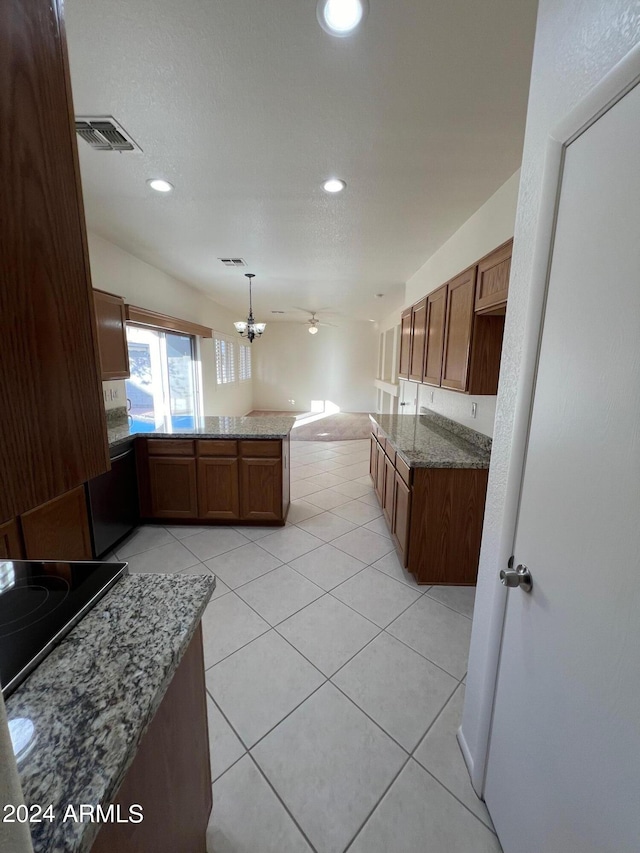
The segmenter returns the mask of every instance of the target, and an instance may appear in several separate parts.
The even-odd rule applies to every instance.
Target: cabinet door
[[[374,484],[374,488],[379,501],[382,507],[384,500],[385,470],[385,454],[383,449],[378,443],[376,451],[377,458],[376,463],[376,479]]]
[[[478,276],[476,292],[475,312],[483,312],[489,310],[494,310],[499,306],[504,306],[507,302],[513,241],[512,239],[479,262],[478,267]]]
[[[395,494],[394,483],[396,474],[394,465],[389,458],[385,454],[385,481],[383,507],[384,516],[391,531],[393,527],[393,518]]]
[[[123,298],[98,290],[94,290],[93,295],[96,321],[102,380],[125,379],[130,376],[125,320],[125,307]]]
[[[0,521],[16,517],[107,471],[109,466],[81,188],[63,24],[59,17],[62,3],[2,0],[0,18],[0,126],[4,129],[3,154],[0,158],[0,233],[3,239],[0,260],[0,396],[3,402],[2,449],[0,456]]]
[[[372,433],[370,440],[370,474],[375,486],[377,471],[377,441]]]
[[[408,562],[408,552],[409,532],[411,509],[411,492],[400,476],[396,472],[394,483],[394,502],[392,532],[393,538],[403,566],[407,568]]]
[[[426,321],[426,336],[423,381],[427,384],[439,386],[441,382],[447,300],[447,284],[427,296]]]
[[[283,516],[283,495],[282,486],[283,480],[282,463],[280,459],[268,458],[241,458],[240,466],[241,520],[268,521],[281,521]]]
[[[401,320],[400,358],[398,374],[400,378],[409,379],[411,360],[411,309],[408,309],[402,313]]]
[[[0,559],[19,559],[24,557],[24,553],[19,529],[16,521],[12,520],[0,525]]]
[[[196,460],[192,458],[148,457],[148,463],[151,517],[160,518],[177,518],[194,519],[198,517],[196,478]]]
[[[239,519],[240,515],[239,484],[239,467],[237,458],[199,458],[197,467],[198,487],[198,504],[199,514],[201,518],[230,520]]]
[[[21,520],[25,550],[26,559],[75,560],[92,560],[91,540],[84,487],[80,486],[22,515]]]
[[[473,267],[451,281],[448,285],[447,308],[442,375],[441,386],[455,390],[466,391],[469,367],[472,327],[474,315],[475,284],[477,267]]]
[[[411,318],[411,336],[412,342],[411,346],[410,369],[409,379],[416,381],[421,382],[423,378],[423,370],[425,353],[426,333],[427,305],[427,300],[424,299],[413,307]]]

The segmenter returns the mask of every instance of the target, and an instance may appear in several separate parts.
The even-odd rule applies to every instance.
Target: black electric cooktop
[[[126,563],[91,562],[68,562],[0,560],[0,680],[3,695],[6,699],[30,673],[110,588],[128,571]]]

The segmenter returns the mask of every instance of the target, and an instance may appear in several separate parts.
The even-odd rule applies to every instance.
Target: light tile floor
[[[473,792],[455,735],[461,717],[474,596],[473,588],[419,587],[398,561],[368,475],[369,441],[292,442],[292,504],[285,528],[141,527],[117,548],[117,558],[128,560],[131,572],[215,573],[218,586],[203,618],[214,805],[207,838],[209,853],[344,853],[498,853],[501,849],[486,808]]]

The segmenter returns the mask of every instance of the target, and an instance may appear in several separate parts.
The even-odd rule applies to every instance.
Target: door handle
[[[525,565],[521,564],[515,569],[501,570],[499,575],[501,583],[505,586],[511,588],[519,587],[525,592],[531,592],[533,583],[531,574]]]

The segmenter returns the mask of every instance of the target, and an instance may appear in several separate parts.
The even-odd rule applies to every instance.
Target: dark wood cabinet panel
[[[462,391],[466,391],[467,385],[471,347],[471,339],[474,315],[476,271],[478,267],[472,267],[448,283],[446,322],[441,387]]]
[[[24,557],[24,551],[20,531],[16,520],[14,519],[0,525],[0,559],[20,559]]]
[[[475,307],[476,312],[492,311],[499,307],[505,307],[508,296],[508,292],[513,240],[509,240],[489,255],[482,259],[478,265],[478,272]]]
[[[280,458],[282,451],[282,444],[281,440],[239,440],[239,452],[241,457],[255,458],[259,457],[276,458]]]
[[[382,506],[384,499],[385,473],[385,456],[383,447],[378,443],[376,446],[377,459],[376,464],[376,480],[374,484],[374,488],[379,501]]]
[[[375,438],[372,433],[370,440],[370,475],[374,484],[375,484],[377,475],[377,443]]]
[[[238,441],[229,439],[204,439],[196,441],[196,447],[198,456],[231,457],[238,457]]]
[[[196,478],[196,460],[193,458],[150,456],[148,460],[150,515],[157,518],[193,519],[198,517],[198,508]]]
[[[384,494],[382,506],[384,516],[391,530],[393,528],[395,497],[395,490],[394,486],[396,474],[395,467],[392,460],[385,455],[384,459],[385,469],[385,474]]]
[[[208,457],[198,459],[197,471],[198,491],[198,513],[201,518],[234,520],[240,518],[239,475],[238,458],[218,458]]]
[[[147,451],[149,456],[168,456],[175,457],[179,456],[192,457],[195,455],[193,440],[177,439],[149,439],[147,442]]]
[[[423,377],[426,337],[427,307],[427,300],[423,299],[413,307],[411,317],[411,345],[410,368],[409,379],[420,382],[422,381]]]
[[[80,486],[23,514],[20,519],[23,535],[25,553],[26,559],[75,560],[92,560],[92,551],[85,492],[84,486]]]
[[[400,353],[399,368],[398,374],[400,378],[408,379],[409,377],[411,362],[411,319],[412,313],[410,308],[402,312],[401,319]]]
[[[0,136],[0,232],[2,239],[0,261],[0,396],[4,401],[2,420],[2,453],[0,459],[0,521],[13,518],[105,472],[109,466],[93,304],[65,39],[60,3],[43,0],[5,0],[0,6],[0,126],[5,130]]]
[[[266,458],[240,458],[240,467],[241,520],[266,521],[279,521],[282,517],[282,483],[283,477],[281,460]]]
[[[408,547],[412,498],[411,491],[397,472],[394,479],[394,488],[393,519],[391,527],[392,536],[401,560],[403,566],[406,567],[408,563]]]
[[[410,529],[408,567],[414,574],[419,583],[434,584],[467,585],[476,583],[482,531],[488,474],[487,469],[450,469],[418,468],[414,473]]]
[[[476,314],[474,318],[471,357],[467,389],[468,393],[475,395],[497,395],[499,376],[505,321],[504,316],[497,316]]]
[[[447,299],[447,284],[428,295],[426,302],[426,333],[423,381],[427,384],[439,386],[441,382]]]
[[[124,301],[121,297],[95,289],[93,293],[102,381],[129,378],[130,373],[125,321],[125,306]]]
[[[113,801],[126,817],[132,804],[142,805],[144,820],[140,823],[113,823],[103,824],[91,849],[91,853],[194,853],[204,853],[206,846],[206,830],[212,805],[212,794],[202,639],[202,629],[200,624],[183,657],[155,715],[141,741],[133,761]]]

